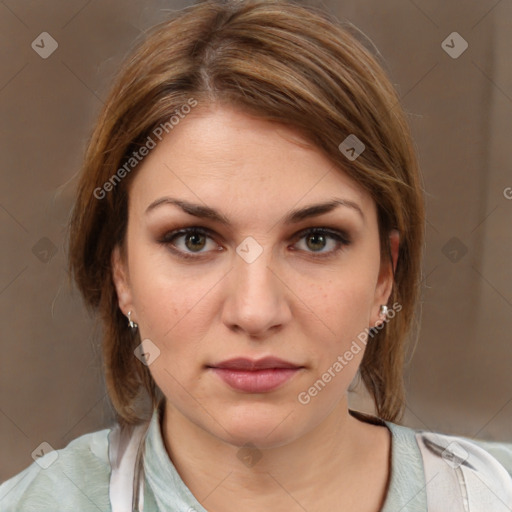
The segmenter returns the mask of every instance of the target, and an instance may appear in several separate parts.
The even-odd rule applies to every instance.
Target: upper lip
[[[275,357],[267,357],[257,360],[241,357],[228,360],[209,366],[215,368],[241,370],[254,370],[280,368],[278,369],[287,368],[301,368],[301,366]]]

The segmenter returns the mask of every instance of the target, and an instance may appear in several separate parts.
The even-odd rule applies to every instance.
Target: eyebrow
[[[309,205],[303,208],[291,210],[285,217],[284,222],[285,225],[295,224],[309,218],[316,217],[328,213],[341,206],[349,208],[357,212],[365,222],[365,216],[360,206],[356,203],[350,200],[338,198],[335,198],[327,202]],[[162,205],[170,204],[175,205],[182,209],[186,213],[196,217],[209,219],[220,223],[226,226],[231,226],[229,219],[220,212],[210,207],[167,196],[154,201],[147,207],[145,215]]]

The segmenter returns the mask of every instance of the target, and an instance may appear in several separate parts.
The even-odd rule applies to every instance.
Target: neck
[[[369,480],[382,488],[369,500],[368,510],[377,510],[373,506],[382,504],[388,482],[389,432],[386,427],[374,426],[351,417],[346,400],[341,401],[325,419],[312,430],[292,441],[278,446],[263,449],[247,446],[240,447],[219,439],[189,420],[167,402],[162,423],[162,434],[167,451],[183,481],[204,507],[213,512],[220,511],[240,510],[240,504],[246,504],[245,510],[320,510],[323,497],[338,496],[346,506],[353,501],[354,507],[348,510],[361,510],[361,492],[366,495],[364,489]]]

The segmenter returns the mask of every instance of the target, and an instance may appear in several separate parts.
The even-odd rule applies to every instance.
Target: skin
[[[212,106],[191,112],[140,164],[129,191],[129,215],[125,253],[116,248],[113,255],[114,280],[121,310],[138,323],[141,339],[150,339],[161,352],[148,369],[167,399],[161,427],[165,446],[182,479],[208,511],[302,511],[337,510],[342,502],[345,510],[378,511],[384,500],[389,476],[390,434],[387,428],[359,421],[348,414],[347,390],[356,373],[365,350],[361,350],[306,406],[297,400],[348,349],[359,333],[379,322],[379,306],[388,302],[392,287],[391,262],[380,260],[376,206],[370,195],[293,130],[225,106]],[[233,390],[205,366],[235,357],[259,358],[272,355],[303,366],[286,384],[268,393],[246,393]],[[219,210],[230,222],[229,227],[211,219],[197,218],[166,202],[146,212],[149,205],[166,195]],[[289,226],[283,220],[290,210],[335,199],[351,201],[361,209],[345,206]],[[346,245],[326,236],[299,235],[302,230],[315,227],[326,227],[348,233],[350,244]],[[255,239],[263,251],[251,264],[238,255],[235,249],[249,236]],[[210,235],[193,234],[162,243],[162,237],[172,231],[193,225],[211,229]],[[260,460],[252,466],[243,463],[237,455],[244,444],[251,443]],[[398,233],[390,233],[393,266],[398,255]],[[184,259],[172,252],[173,248],[196,259]]]

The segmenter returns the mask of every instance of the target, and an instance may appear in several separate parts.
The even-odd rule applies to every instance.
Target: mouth
[[[267,357],[259,360],[255,360],[246,358],[237,358],[206,366],[213,373],[234,390],[250,393],[263,393],[272,391],[282,386],[305,367],[288,361],[273,357]]]
[[[240,357],[228,360],[208,366],[209,367],[214,368],[247,371],[252,371],[272,369],[295,369],[302,368],[302,366],[276,357],[267,357],[257,360]]]

